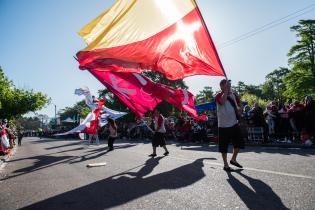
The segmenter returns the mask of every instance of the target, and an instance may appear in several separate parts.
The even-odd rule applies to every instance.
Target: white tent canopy
[[[69,117],[67,119],[63,120],[62,121],[62,122],[75,123],[75,121]]]

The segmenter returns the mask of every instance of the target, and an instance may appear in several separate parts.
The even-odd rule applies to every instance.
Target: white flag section
[[[103,106],[101,110],[101,112],[99,120],[99,126],[102,127],[106,125],[107,123],[107,119],[110,118],[114,120],[115,120],[127,114],[126,112],[121,112],[110,109],[104,106]]]
[[[87,115],[87,116],[80,125],[76,127],[69,131],[63,133],[57,134],[55,134],[55,136],[64,135],[79,133],[84,132],[86,128],[89,128],[91,124],[92,121],[96,120],[95,116],[96,115],[92,112]]]
[[[75,94],[80,96],[83,95],[85,96],[85,101],[87,106],[93,111],[98,108],[98,104],[93,102],[92,96],[90,92],[88,87],[82,87],[84,88],[75,89]]]
[[[91,109],[91,111],[87,116],[80,124],[80,125],[67,132],[56,134],[56,136],[63,135],[73,134],[78,133],[93,133],[97,132],[97,127],[101,127],[105,126],[108,122],[107,119],[110,118],[115,120],[127,114],[126,112],[121,112],[110,109],[104,106],[105,100],[99,100],[93,101],[93,99],[88,87],[83,87],[85,88],[80,88],[75,90],[75,94],[81,96],[79,95],[84,95],[87,106]]]

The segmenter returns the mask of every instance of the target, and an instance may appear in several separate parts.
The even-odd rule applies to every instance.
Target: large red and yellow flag
[[[92,69],[98,71],[133,72],[141,73],[144,70],[152,70],[162,72],[169,80],[175,80],[194,75],[201,75],[224,76],[225,74],[218,55],[199,11],[194,0],[117,0],[115,4],[83,28],[79,33],[85,40],[88,46],[77,54],[81,69]]]

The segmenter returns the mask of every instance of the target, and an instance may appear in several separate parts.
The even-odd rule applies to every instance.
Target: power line
[[[268,23],[260,27],[250,31],[237,37],[230,40],[222,43],[218,45],[218,48],[221,49],[234,44],[238,42],[251,37],[257,34],[272,28],[284,23],[288,21],[296,18],[305,14],[313,11],[314,9],[313,7],[315,4],[314,4],[309,5],[309,6],[294,12],[281,18]],[[294,14],[300,13],[302,14],[300,14],[296,15]],[[302,11],[306,11],[302,13],[301,13]]]

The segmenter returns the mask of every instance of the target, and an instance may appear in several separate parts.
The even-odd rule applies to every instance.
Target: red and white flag
[[[91,69],[100,71],[123,72],[134,72],[139,73],[145,70],[159,71],[171,80],[175,80],[194,75],[224,76],[225,73],[214,45],[199,11],[194,0],[117,0],[115,4],[83,28],[79,33],[85,40],[88,46],[76,54],[80,65],[80,69]]]
[[[99,122],[99,117],[101,109],[105,102],[106,101],[102,99],[98,101],[98,107],[88,114],[86,118],[84,120],[80,125],[76,127],[71,130],[64,133],[56,134],[56,136],[62,135],[66,135],[71,134],[78,133],[95,134],[97,131],[98,126]]]
[[[194,96],[189,92],[185,90],[178,90],[162,84],[154,82],[141,74],[135,73],[109,72],[90,70],[90,72],[114,94],[131,110],[139,117],[143,117],[145,113],[155,108],[157,104],[164,100],[172,104],[176,107],[190,114],[194,118],[200,120],[205,120],[205,116],[198,116],[194,104]]]

